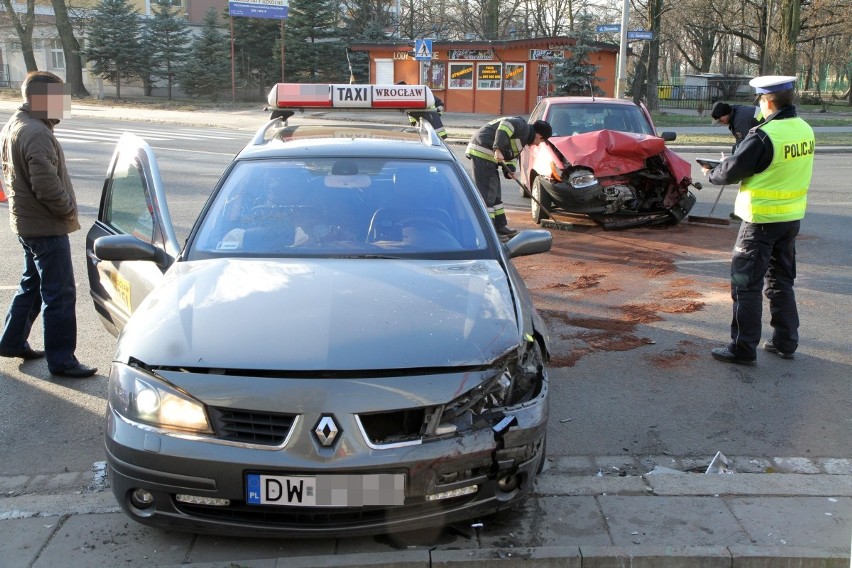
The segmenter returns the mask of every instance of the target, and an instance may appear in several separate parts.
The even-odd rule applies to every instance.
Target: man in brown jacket
[[[62,80],[52,73],[35,71],[28,74],[22,85],[24,103],[9,120],[0,134],[0,154],[6,191],[9,198],[10,224],[24,250],[24,268],[19,288],[7,312],[0,342],[0,356],[31,360],[46,357],[49,371],[55,375],[77,378],[91,377],[98,369],[81,364],[75,356],[77,336],[75,305],[76,293],[68,234],[79,229],[76,198],[65,164],[64,152],[52,132],[71,98],[64,94]],[[31,327],[40,312],[43,317],[45,351],[33,349],[28,342]]]

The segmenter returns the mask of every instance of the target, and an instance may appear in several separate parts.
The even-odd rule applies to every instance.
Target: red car
[[[690,164],[665,146],[665,141],[675,140],[675,133],[667,132],[658,137],[650,116],[644,106],[638,106],[629,100],[593,97],[549,97],[541,100],[529,117],[529,121],[546,120],[553,127],[553,135],[546,143],[525,148],[520,157],[520,179],[525,197],[532,195],[531,208],[534,221],[539,223],[553,211],[586,215],[607,228],[624,228],[652,224],[677,224],[686,217],[697,200],[688,188],[692,184]]]

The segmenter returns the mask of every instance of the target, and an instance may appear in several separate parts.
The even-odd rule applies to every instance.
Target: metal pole
[[[235,59],[234,36],[233,17],[229,15],[230,23],[231,46],[230,44],[231,65],[232,89],[232,102],[235,102]]]
[[[285,34],[284,19],[280,19],[280,24],[281,51],[281,83],[285,82],[285,51],[284,40]]]
[[[619,65],[616,89],[616,98],[623,98],[626,90],[626,70],[627,48],[627,33],[629,14],[629,5],[628,0],[623,0],[620,38]]]

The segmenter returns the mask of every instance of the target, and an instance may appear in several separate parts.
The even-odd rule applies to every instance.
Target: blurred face
[[[544,141],[544,139],[540,134],[536,133],[531,145],[536,146],[538,145]]]
[[[719,117],[719,122],[726,125],[729,124],[731,119],[731,115],[730,114]]]
[[[30,114],[36,118],[49,119],[60,119],[64,117],[66,113],[70,112],[71,102],[71,96],[67,92],[67,85],[59,83],[39,83],[32,86],[32,91],[28,100],[30,107]]]

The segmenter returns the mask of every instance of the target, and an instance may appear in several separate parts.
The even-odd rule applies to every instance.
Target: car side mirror
[[[130,235],[106,235],[96,239],[93,244],[94,255],[100,260],[117,261],[151,261],[161,266],[167,265],[164,252],[151,244]]]
[[[659,135],[664,141],[668,142],[675,141],[677,136],[678,135],[674,132],[668,131],[667,132],[663,132]]]
[[[547,252],[551,249],[552,243],[552,236],[549,231],[541,229],[535,230],[522,230],[515,236],[508,241],[505,245],[509,253],[510,258]]]

